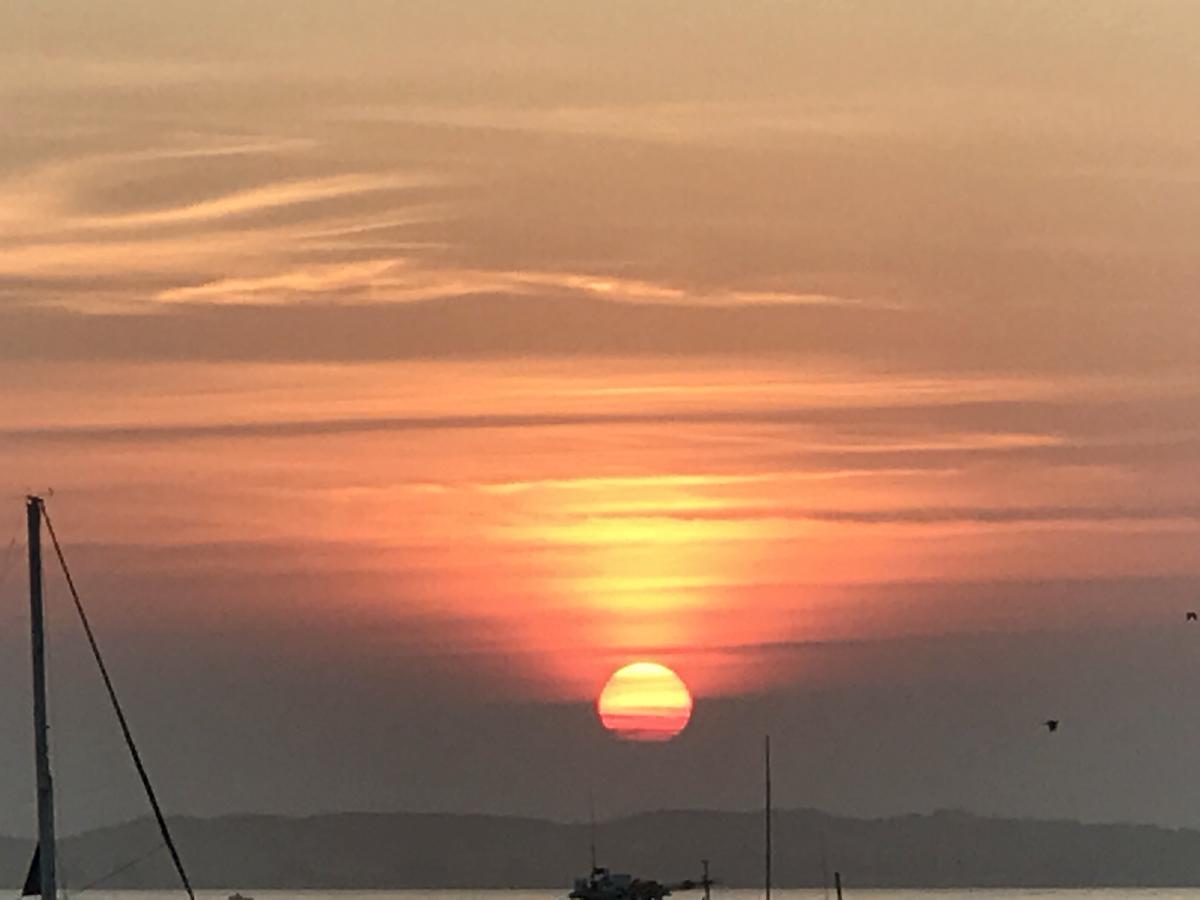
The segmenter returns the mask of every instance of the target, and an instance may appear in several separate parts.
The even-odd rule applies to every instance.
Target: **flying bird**
[[[1196,611],[1186,611],[1186,621],[1197,621],[1198,617]]]
[[[1049,719],[1044,722],[1045,726],[1050,733],[1056,732],[1059,726],[1059,720],[1055,719]]]

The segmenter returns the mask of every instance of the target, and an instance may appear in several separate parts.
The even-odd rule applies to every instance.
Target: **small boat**
[[[571,900],[661,900],[676,891],[704,889],[706,900],[710,897],[711,887],[716,883],[708,876],[708,860],[703,860],[704,875],[700,880],[687,879],[679,882],[665,883],[650,879],[637,878],[623,873],[613,873],[607,868],[594,865],[588,877],[575,879],[573,890],[568,895]]]
[[[242,894],[240,892],[236,892],[228,896],[228,900],[253,900],[253,898]]]
[[[662,900],[672,893],[671,887],[654,880],[636,878],[625,873],[614,873],[604,867],[593,867],[589,877],[576,879],[572,890],[569,895],[570,900]]]
[[[667,884],[655,880],[637,878],[628,874],[611,872],[608,868],[597,865],[596,824],[594,806],[589,802],[591,870],[587,877],[575,879],[573,888],[568,896],[570,900],[661,900],[676,891],[703,889],[705,893],[705,900],[710,900],[712,886],[716,883],[709,877],[709,863],[707,859],[702,860],[703,877],[698,880],[689,879]]]
[[[157,823],[161,837],[189,898],[195,900],[194,893],[133,738],[62,550],[42,498],[30,495],[26,499],[33,678],[33,696],[38,839],[21,893],[22,897],[39,896],[46,900],[58,900],[56,837],[54,819],[54,795],[50,762],[46,681],[45,627],[43,605],[42,534],[47,530],[56,557],[65,577],[68,588],[121,731]],[[134,863],[128,863],[113,870],[106,878],[126,869]]]

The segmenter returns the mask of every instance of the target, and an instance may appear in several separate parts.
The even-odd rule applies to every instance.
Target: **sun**
[[[682,679],[670,669],[657,663],[642,661],[623,666],[610,677],[597,699],[597,711],[603,726],[621,740],[667,742],[684,730],[690,719],[693,706],[692,696]]]

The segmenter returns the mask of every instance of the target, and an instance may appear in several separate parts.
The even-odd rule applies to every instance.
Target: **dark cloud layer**
[[[1107,320],[1102,313],[1044,322],[1021,341],[1013,343],[989,316],[961,316],[950,311],[817,308],[801,305],[768,305],[728,308],[620,303],[579,297],[469,296],[396,305],[267,307],[183,306],[149,314],[110,315],[12,307],[0,312],[0,350],[8,359],[243,360],[312,360],[343,361],[544,356],[768,356],[796,359],[842,356],[864,360],[877,367],[933,370],[1022,372],[1108,372],[1191,369],[1199,339],[1200,318],[1187,327]],[[997,317],[1013,328],[1021,313],[1006,311]]]
[[[648,748],[601,741],[588,705],[446,702],[422,689],[428,678],[369,665],[332,672],[242,643],[232,652],[171,647],[115,654],[115,674],[127,697],[148,762],[170,806],[200,813],[266,808],[296,813],[336,808],[464,810],[540,814],[578,820],[586,815],[586,785],[603,784],[598,810],[603,817],[656,805],[753,809],[760,793],[757,741],[747,737],[771,730],[776,749],[776,796],[781,805],[813,805],[874,814],[966,806],[1008,813],[1192,823],[1194,806],[1186,756],[1176,752],[1198,738],[1192,717],[1162,714],[1188,697],[1187,686],[1198,675],[1190,641],[1164,625],[1122,631],[909,639],[841,646],[778,648],[774,664],[815,658],[840,671],[874,671],[870,684],[828,684],[757,697],[702,701],[694,724],[676,744]],[[64,828],[70,832],[104,817],[130,815],[136,808],[136,788],[102,704],[88,705],[90,672],[73,664],[59,674],[73,685],[59,709],[58,745]],[[28,833],[29,794],[14,783],[5,793],[3,830]],[[8,729],[0,741],[0,756],[10,771],[25,770],[29,743]],[[1061,739],[1049,745],[1038,724],[1050,714],[1063,720]],[[1090,789],[1096,776],[1111,780],[1108,792]],[[205,734],[238,735],[238,740],[207,742]],[[279,747],[290,747],[288,765],[281,768]]]

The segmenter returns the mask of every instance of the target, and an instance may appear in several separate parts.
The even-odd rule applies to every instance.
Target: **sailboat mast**
[[[589,791],[589,829],[590,855],[591,869],[594,874],[597,869],[596,828],[594,794]]]
[[[30,495],[27,499],[27,518],[33,678],[36,771],[37,807],[41,896],[46,900],[56,900],[56,862],[53,789],[49,760],[49,744],[47,711],[41,544],[42,499]]]
[[[765,802],[764,806],[765,820],[765,870],[764,874],[765,900],[771,900],[772,878],[772,812],[770,738],[768,734],[764,739]]]

